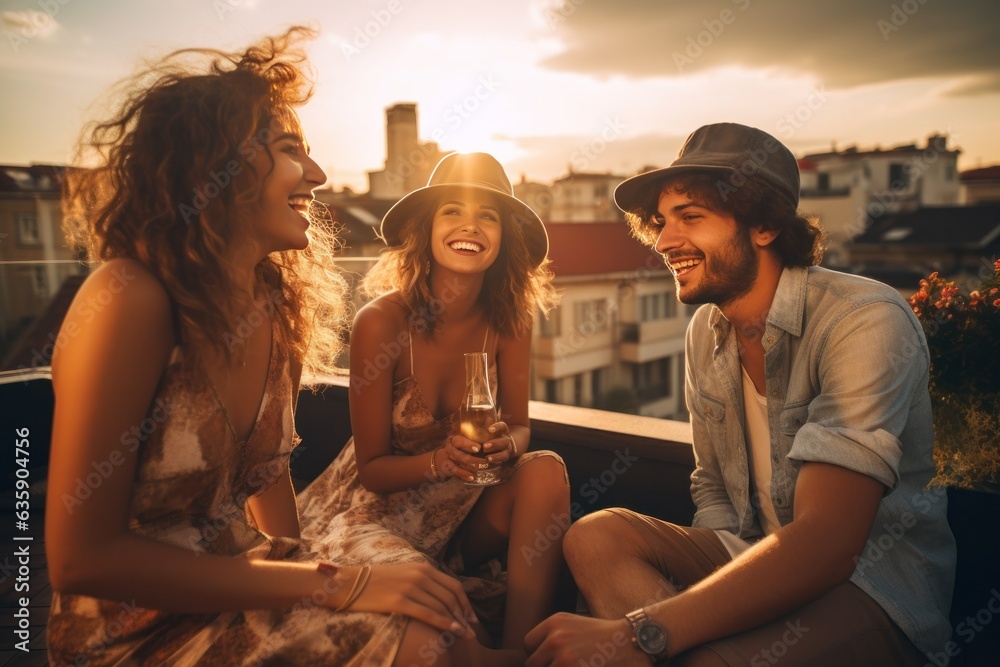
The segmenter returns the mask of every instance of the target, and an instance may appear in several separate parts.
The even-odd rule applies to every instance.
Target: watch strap
[[[632,643],[635,648],[651,659],[654,665],[660,666],[669,664],[669,646],[665,647],[661,653],[655,655],[648,653],[640,647],[638,639],[639,629],[646,623],[651,623],[659,625],[650,619],[644,608],[640,608],[630,612],[626,613],[625,617],[630,624],[633,632]]]

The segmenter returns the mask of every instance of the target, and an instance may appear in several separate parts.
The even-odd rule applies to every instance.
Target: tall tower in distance
[[[369,172],[369,193],[374,199],[397,200],[412,191],[425,185],[432,169],[443,156],[436,142],[419,142],[417,126],[417,112],[415,103],[396,103],[386,109],[386,157],[383,169]]]
[[[421,162],[423,156],[419,153],[418,142],[416,103],[398,103],[386,109],[386,124],[387,156],[385,166],[386,171],[400,176],[405,180],[408,175],[406,167],[408,161],[412,161],[414,157]],[[403,196],[407,192],[403,192],[398,196]]]

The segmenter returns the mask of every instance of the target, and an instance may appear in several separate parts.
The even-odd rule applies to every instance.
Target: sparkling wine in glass
[[[488,378],[487,353],[465,353],[466,379],[466,390],[460,410],[460,430],[463,436],[481,444],[493,437],[487,429],[497,421],[497,410],[491,393]],[[488,486],[498,484],[502,481],[496,472],[497,465],[488,463],[481,449],[478,457],[482,459],[481,468],[476,471],[474,480],[464,482],[469,485]]]

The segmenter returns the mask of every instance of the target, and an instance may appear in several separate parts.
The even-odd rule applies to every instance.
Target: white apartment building
[[[800,211],[818,216],[829,237],[830,244],[827,253],[827,263],[844,266],[849,263],[849,243],[884,215],[912,211],[922,207],[957,205],[961,196],[956,162],[961,150],[948,148],[946,135],[931,135],[923,147],[913,144],[886,149],[860,150],[856,147],[835,151],[807,155],[799,160],[801,179]]]

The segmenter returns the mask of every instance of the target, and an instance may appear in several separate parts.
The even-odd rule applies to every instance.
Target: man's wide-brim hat
[[[543,223],[537,214],[525,203],[514,197],[511,184],[499,162],[487,153],[452,153],[441,159],[432,173],[426,186],[410,193],[397,202],[385,215],[381,223],[380,236],[389,247],[402,244],[401,231],[408,220],[431,202],[439,201],[450,190],[474,189],[486,192],[496,197],[509,214],[508,219],[515,225],[520,225],[525,237],[527,249],[534,266],[540,265],[547,255],[548,239]]]
[[[737,189],[751,176],[762,180],[774,189],[776,193],[796,208],[799,200],[800,178],[797,161],[789,149],[773,136],[759,129],[734,123],[717,123],[698,128],[687,139],[678,156],[669,166],[632,177],[619,184],[614,193],[615,202],[623,211],[649,215],[654,212],[643,210],[649,203],[652,188],[661,188],[668,179],[687,173],[711,173],[719,175],[717,184],[720,194]]]

